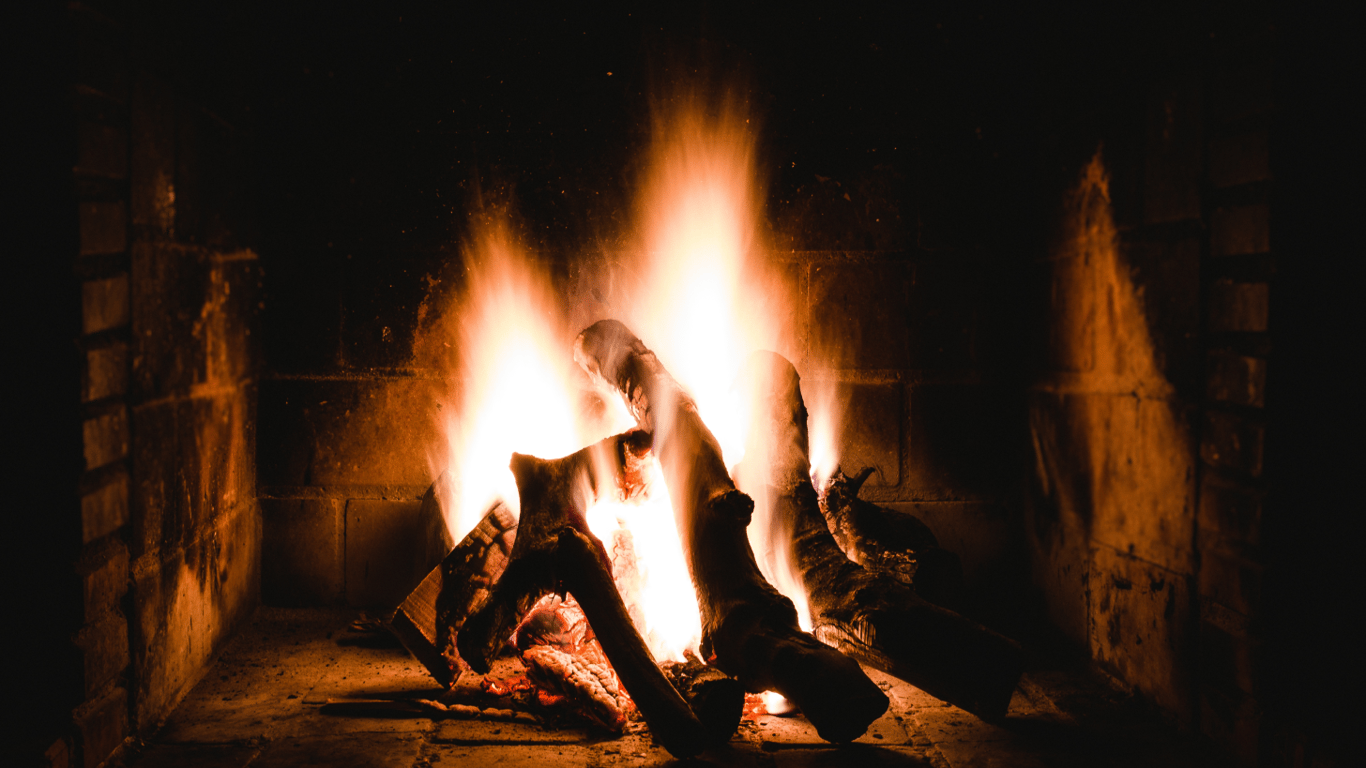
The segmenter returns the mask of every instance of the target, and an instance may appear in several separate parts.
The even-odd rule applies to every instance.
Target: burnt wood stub
[[[745,532],[753,511],[753,499],[737,490],[724,465],[718,442],[700,418],[694,403],[641,340],[619,321],[604,320],[583,331],[575,342],[574,358],[590,376],[620,393],[641,428],[653,434],[653,447],[665,474],[684,551],[697,596],[702,620],[702,652],[710,663],[739,679],[750,691],[775,690],[799,706],[824,739],[841,743],[858,737],[888,707],[888,699],[854,661],[799,629],[795,606],[762,577]]]
[[[872,572],[851,561],[835,542],[811,482],[805,405],[801,397],[799,376],[789,361],[773,353],[761,353],[749,369],[767,395],[756,410],[759,427],[781,449],[768,452],[765,476],[779,486],[767,489],[773,515],[792,531],[789,552],[809,600],[817,637],[863,662],[901,678],[986,720],[1003,718],[1022,670],[1022,650],[1013,641],[946,609],[927,602],[894,576]]]

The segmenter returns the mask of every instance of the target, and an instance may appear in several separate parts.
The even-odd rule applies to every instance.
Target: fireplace
[[[758,261],[784,284],[785,355],[801,374],[806,399],[839,404],[827,441],[848,473],[870,467],[861,498],[922,521],[963,564],[962,613],[1023,643],[1031,655],[1077,657],[1244,764],[1291,765],[1334,759],[1351,712],[1332,703],[1358,679],[1341,617],[1355,572],[1348,467],[1351,280],[1338,269],[1345,220],[1329,182],[1341,176],[1335,41],[1320,25],[1258,9],[1042,11],[990,7],[755,17],[718,9],[646,16],[602,12],[522,23],[427,8],[346,11],[304,5],[184,10],[89,3],[29,9],[11,27],[44,45],[14,67],[25,156],[15,169],[15,260],[19,408],[51,415],[13,466],[23,508],[43,511],[34,534],[12,537],[21,622],[12,654],[48,677],[22,683],[33,699],[17,742],[31,763],[96,766],[165,719],[257,609],[392,610],[426,574],[433,538],[421,499],[453,457],[445,425],[472,379],[434,328],[471,277],[481,231],[496,223],[522,246],[558,307],[565,356],[575,334],[611,313],[649,245],[634,234],[654,115],[683,84],[730,93],[752,124]]]

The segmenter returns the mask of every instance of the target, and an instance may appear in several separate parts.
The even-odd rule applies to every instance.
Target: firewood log
[[[717,668],[704,663],[689,651],[684,662],[666,662],[660,665],[671,683],[683,696],[706,729],[708,742],[712,746],[726,743],[735,733],[743,714],[745,699],[744,687],[740,682]]]
[[[866,468],[851,477],[837,469],[820,493],[820,505],[828,526],[837,543],[849,558],[871,572],[894,578],[910,587],[920,596],[944,607],[954,608],[960,603],[963,586],[962,566],[957,555],[940,547],[932,531],[919,519],[909,514],[895,512],[859,498],[857,493],[873,470]]]
[[[485,516],[400,605],[389,620],[389,626],[402,643],[428,670],[441,685],[449,687],[459,674],[461,662],[455,648],[455,638],[468,617],[480,608],[487,599],[494,584],[502,574],[516,529],[516,520],[501,502],[494,505]],[[439,480],[428,493],[428,499],[434,499]]]
[[[848,559],[830,532],[810,480],[807,417],[796,370],[785,358],[766,352],[751,367],[752,374],[766,379],[767,399],[756,408],[756,417],[769,421],[761,428],[780,437],[766,458],[772,465],[766,476],[776,485],[767,494],[774,505],[773,514],[787,523],[792,531],[791,556],[809,599],[816,636],[873,667],[910,682],[930,694],[990,721],[1003,718],[1023,667],[1022,651],[1015,642],[958,614],[924,600],[903,583],[889,575],[869,572]]]
[[[664,471],[686,560],[697,596],[703,625],[702,652],[708,662],[738,679],[750,691],[774,690],[797,704],[825,740],[844,743],[858,737],[888,707],[888,699],[854,661],[799,629],[795,607],[762,577],[746,536],[754,501],[736,489],[723,463],[719,445],[698,414],[695,403],[671,377],[652,352],[621,323],[607,319],[581,332],[575,343],[574,357],[590,376],[620,393],[641,429],[653,434],[653,449]]]
[[[628,477],[631,465],[626,459],[629,452],[643,449],[642,435],[630,433],[607,439],[561,459],[548,461],[517,453],[510,462],[522,504],[517,536],[507,568],[486,605],[469,621],[457,639],[461,654],[476,670],[487,669],[516,626],[541,597],[550,592],[572,593],[582,608],[603,651],[657,741],[676,757],[690,757],[700,753],[707,742],[702,724],[659,669],[631,619],[612,579],[609,559],[601,542],[589,531],[584,515],[590,505],[602,495],[613,494],[619,499],[626,489],[641,487]]]

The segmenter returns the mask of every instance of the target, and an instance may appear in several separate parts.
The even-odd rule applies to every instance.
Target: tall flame
[[[457,468],[453,520],[447,520],[457,541],[475,525],[493,502],[502,500],[514,514],[519,513],[518,494],[508,463],[513,451],[547,457],[561,456],[582,447],[575,423],[565,342],[555,320],[561,314],[548,279],[526,256],[501,223],[495,221],[480,228],[466,254],[468,272],[459,310],[458,347],[462,372],[459,410],[446,416],[445,432]]]

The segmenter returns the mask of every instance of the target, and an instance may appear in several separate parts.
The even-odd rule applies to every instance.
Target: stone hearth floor
[[[397,711],[388,717],[336,713],[336,702],[434,698],[441,692],[423,668],[402,649],[372,642],[348,629],[356,611],[262,608],[150,740],[128,747],[119,761],[129,768],[228,768],[294,766],[405,768],[584,766],[666,765],[675,762],[645,734],[608,738],[583,730],[548,729],[528,722],[439,719]],[[837,766],[965,768],[981,766],[1196,766],[1223,765],[1195,739],[1178,734],[1131,698],[1078,672],[1038,669],[1026,673],[1003,725],[990,725],[907,684],[874,671],[870,673],[891,698],[891,709],[853,744],[837,748],[822,741],[805,719],[767,716],[744,723],[727,748],[710,751],[688,764],[724,766]]]

